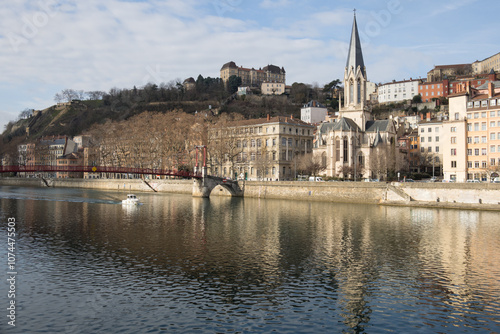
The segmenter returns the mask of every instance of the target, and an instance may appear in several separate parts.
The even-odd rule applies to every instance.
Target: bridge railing
[[[146,174],[157,175],[174,176],[194,178],[200,178],[203,176],[198,173],[168,169],[142,168],[124,167],[102,166],[72,166],[62,165],[58,166],[46,165],[20,166],[22,165],[11,165],[7,166],[0,166],[0,173],[19,172],[24,172],[28,173],[37,172],[76,172],[99,173],[111,173],[134,174]]]

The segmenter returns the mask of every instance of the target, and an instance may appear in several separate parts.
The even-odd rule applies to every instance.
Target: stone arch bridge
[[[219,194],[226,196],[237,197],[243,196],[243,191],[240,187],[237,181],[229,180],[218,177],[210,176],[204,176],[201,178],[193,178],[193,189],[192,193],[193,197],[203,197],[208,198],[214,189],[219,192]]]

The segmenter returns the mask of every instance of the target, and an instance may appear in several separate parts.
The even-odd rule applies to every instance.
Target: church
[[[392,119],[382,120],[374,120],[370,107],[367,103],[367,76],[356,20],[356,15],[354,15],[351,37],[344,77],[344,98],[339,100],[339,117],[332,122],[325,122],[318,126],[315,136],[314,154],[321,156],[323,165],[327,167],[323,172],[324,176],[350,178],[357,180],[368,178],[385,179],[389,173],[398,171],[398,166],[402,163],[397,146],[397,136],[395,123]]]

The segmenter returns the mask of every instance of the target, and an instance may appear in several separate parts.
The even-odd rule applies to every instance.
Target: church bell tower
[[[366,121],[371,120],[371,114],[368,110],[367,106],[366,87],[367,78],[366,73],[356,19],[356,15],[354,11],[354,16],[350,44],[344,76],[344,102],[340,109],[340,116],[352,119],[360,128],[363,131],[365,131],[365,125]]]

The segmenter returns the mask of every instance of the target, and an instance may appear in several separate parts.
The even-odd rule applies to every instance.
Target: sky
[[[0,11],[0,132],[26,108],[40,110],[55,104],[54,95],[64,89],[107,92],[112,88],[141,87],[148,83],[159,84],[199,76],[219,77],[223,63],[234,61],[238,66],[259,68],[271,64],[286,68],[286,84],[298,82],[321,86],[343,77],[355,8],[368,80],[377,83],[423,77],[436,65],[468,63],[486,58],[500,52],[498,12],[500,8],[498,1],[490,0],[381,0],[207,0],[9,0],[2,4]]]

